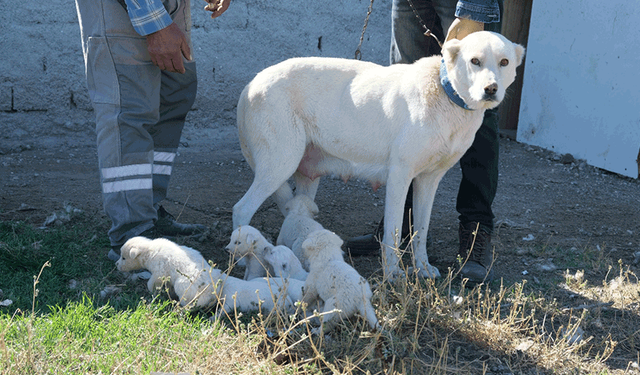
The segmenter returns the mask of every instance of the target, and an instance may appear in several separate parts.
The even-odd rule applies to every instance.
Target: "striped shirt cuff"
[[[126,0],[129,15],[132,25],[137,33],[143,36],[151,34],[167,27],[173,22],[170,16],[164,7],[161,0]]]

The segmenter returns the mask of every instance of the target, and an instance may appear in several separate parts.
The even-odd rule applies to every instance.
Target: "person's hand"
[[[211,18],[215,18],[223,14],[228,8],[231,0],[205,0],[208,4],[203,8],[207,11],[208,11],[212,12],[211,17]]]
[[[149,35],[146,37],[149,54],[154,65],[158,66],[162,70],[172,72],[182,73],[186,72],[183,61],[183,55],[187,60],[191,60],[191,53],[189,45],[185,35],[174,22],[167,27]]]
[[[471,33],[484,30],[484,23],[462,18],[456,18],[451,25],[449,29],[445,40],[456,39],[460,40]]]

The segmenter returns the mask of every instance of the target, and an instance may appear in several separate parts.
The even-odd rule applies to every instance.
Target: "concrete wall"
[[[232,0],[229,10],[218,19],[212,20],[204,9],[205,1],[192,0],[192,8],[194,56],[198,64],[199,74],[199,92],[193,110],[188,119],[188,127],[211,129],[235,125],[235,108],[240,91],[258,71],[288,58],[299,56],[323,56],[353,58],[357,48],[370,0],[309,1],[293,0],[268,1],[264,0]],[[0,0],[3,11],[0,15],[0,52],[3,57],[0,66],[0,153],[20,147],[42,145],[54,147],[72,143],[94,143],[93,118],[84,80],[83,63],[75,3],[70,0],[51,0],[46,3],[26,1]],[[387,65],[390,33],[390,0],[375,0],[362,48],[362,59]]]
[[[559,153],[570,153],[577,158],[586,159],[589,164],[631,177],[638,177],[638,161],[640,146],[640,75],[637,70],[640,65],[640,12],[637,1],[615,0],[604,2],[596,0],[566,0],[561,2],[549,0],[536,0],[533,4],[517,137],[518,141],[544,147]]]

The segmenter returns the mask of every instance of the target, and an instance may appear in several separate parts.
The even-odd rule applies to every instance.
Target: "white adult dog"
[[[313,219],[319,211],[318,207],[310,196],[303,194],[298,194],[285,204],[285,218],[281,227],[276,243],[278,245],[284,245],[291,249],[301,262],[306,271],[310,268],[301,248],[302,243],[310,233],[317,230],[324,229],[322,225]]]
[[[324,229],[310,234],[303,243],[302,247],[310,262],[310,272],[304,284],[304,292],[302,301],[310,305],[316,302],[318,298],[324,302],[323,313],[323,331],[326,332],[330,330],[337,324],[339,319],[346,319],[358,313],[367,321],[371,329],[379,329],[380,327],[371,302],[372,292],[366,279],[360,276],[354,268],[345,262],[341,248],[343,242],[334,232]]]
[[[524,48],[495,33],[478,31],[460,40],[451,39],[443,45],[443,57],[436,56],[421,59],[412,64],[398,64],[386,67],[355,60],[324,58],[294,58],[268,68],[257,75],[244,89],[238,102],[238,132],[243,155],[255,173],[251,187],[233,209],[233,228],[248,224],[259,206],[272,194],[284,214],[284,204],[293,196],[287,180],[293,175],[296,183],[296,194],[305,194],[315,199],[320,175],[337,174],[345,178],[356,176],[370,180],[374,186],[386,183],[383,247],[384,273],[391,276],[399,273],[399,257],[394,250],[399,242],[396,233],[402,226],[404,201],[409,185],[413,181],[413,192],[414,260],[422,276],[439,277],[439,271],[429,264],[426,248],[428,226],[436,189],[442,177],[461,157],[471,145],[481,124],[485,110],[496,107],[504,97],[506,88],[514,81],[517,67],[522,61]]]
[[[222,272],[210,266],[199,251],[185,246],[181,246],[167,239],[161,238],[152,240],[147,238],[138,236],[130,239],[121,247],[121,257],[116,263],[118,271],[131,271],[145,269],[152,273],[147,285],[150,292],[156,294],[166,282],[170,288],[170,292],[174,292],[182,306],[197,307],[211,307],[217,302],[216,295],[216,283]]]
[[[275,247],[255,228],[248,225],[244,225],[235,229],[232,233],[229,244],[226,246],[226,250],[236,259],[244,261],[245,267],[244,280],[248,280],[269,275],[273,276],[275,274],[273,269],[269,267],[268,263],[264,259],[265,252]]]

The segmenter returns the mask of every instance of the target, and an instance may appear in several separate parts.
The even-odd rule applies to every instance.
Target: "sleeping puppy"
[[[149,271],[152,275],[147,284],[149,291],[154,294],[158,292],[166,282],[177,298],[181,306],[196,307],[209,307],[217,302],[215,286],[221,271],[211,267],[197,250],[184,246],[180,246],[168,239],[160,238],[152,240],[144,237],[132,237],[122,246],[120,259],[116,263],[117,269],[124,272],[145,269]]]
[[[310,234],[301,246],[310,262],[310,272],[305,282],[304,289],[303,301],[309,305],[315,302],[319,298],[324,302],[322,324],[319,329],[314,329],[314,333],[325,332],[329,331],[337,324],[339,319],[346,319],[358,313],[367,321],[371,329],[376,330],[380,328],[374,309],[371,303],[372,292],[368,283],[356,270],[344,261],[341,246],[343,242],[337,235],[330,231],[323,229]],[[334,308],[338,312],[331,312]]]
[[[309,270],[309,264],[301,248],[301,244],[311,232],[322,229],[324,227],[314,219],[319,210],[313,199],[303,194],[299,194],[286,203],[285,208],[286,214],[278,237],[276,243],[278,245],[283,245],[291,249],[295,255],[301,262],[305,270]]]
[[[248,280],[269,275],[274,275],[274,270],[270,268],[264,257],[265,252],[273,248],[273,245],[267,241],[265,237],[255,228],[248,225],[237,228],[233,231],[229,243],[225,249],[236,259],[244,261],[245,267],[244,280]]]
[[[496,33],[481,31],[470,34],[461,40],[453,39],[443,44],[443,55],[423,58],[411,64],[398,64],[383,66],[359,60],[315,57],[290,59],[263,70],[245,88],[239,98],[237,120],[239,139],[243,155],[254,172],[253,184],[233,208],[233,227],[247,225],[261,204],[272,195],[282,212],[286,214],[285,204],[294,196],[288,179],[294,177],[297,196],[303,194],[314,200],[321,175],[332,174],[346,179],[352,176],[369,180],[375,188],[386,183],[386,188],[382,250],[385,279],[400,274],[400,257],[396,250],[400,242],[398,235],[402,227],[404,204],[409,186],[413,181],[413,232],[417,232],[414,238],[413,259],[423,277],[439,277],[439,271],[429,263],[427,252],[427,235],[434,198],[441,178],[469,149],[483,120],[485,110],[496,107],[503,99],[507,88],[515,79],[517,66],[522,62],[525,48]]]

